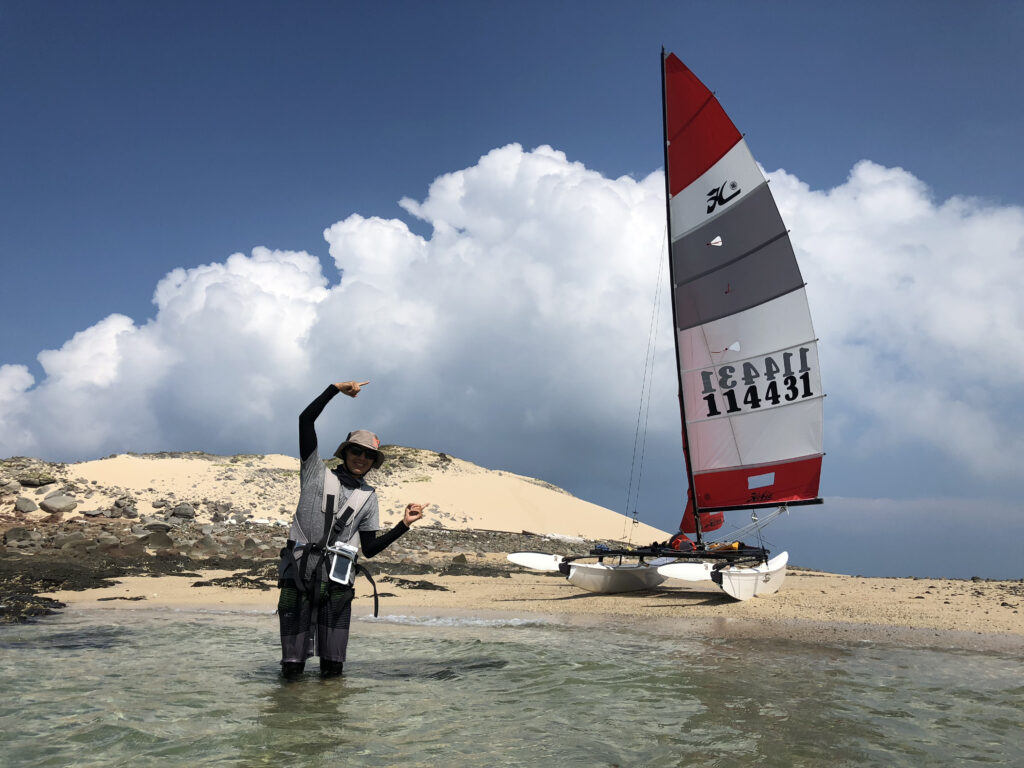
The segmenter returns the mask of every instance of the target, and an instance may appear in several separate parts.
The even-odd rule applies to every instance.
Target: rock
[[[41,487],[56,483],[56,478],[49,470],[35,469],[24,472],[18,475],[16,479],[21,485],[31,487]]]
[[[97,510],[83,510],[82,515],[89,517],[97,517],[105,515],[107,513],[103,510]]]
[[[222,557],[238,557],[242,556],[242,552],[240,544],[236,541],[229,540],[221,542],[221,551],[220,553]]]
[[[120,556],[127,557],[137,557],[143,555],[145,552],[145,543],[140,540],[135,540],[137,541],[126,542],[122,544],[120,548],[115,550]]]
[[[165,500],[152,501],[151,506],[154,508],[162,508],[166,506],[168,502]]]
[[[408,589],[444,591],[451,591],[446,587],[424,580],[412,580],[394,577],[387,579],[392,582],[398,587]]]
[[[219,547],[218,542],[209,535],[205,535],[200,540],[196,541],[189,552],[189,556],[193,558],[204,558],[212,556],[219,552]]]
[[[41,486],[36,489],[35,494],[38,496],[42,495],[43,496],[50,494],[56,488],[55,484],[51,483],[46,485]]]
[[[53,547],[57,549],[62,549],[80,546],[84,546],[90,543],[86,536],[80,531],[72,531],[72,532],[55,536],[53,540]]]
[[[35,511],[39,507],[32,500],[26,497],[18,497],[15,503],[15,511],[23,514]]]
[[[459,554],[452,558],[451,562],[454,564],[467,564],[468,560],[465,554]]]
[[[156,549],[167,549],[174,546],[174,542],[166,532],[162,531],[153,531],[148,537],[145,542],[147,546]]]
[[[159,521],[150,521],[143,526],[146,531],[157,533],[166,533],[170,530],[172,526],[165,522]]]
[[[195,518],[195,511],[191,504],[185,503],[181,503],[174,507],[170,512],[170,516],[182,519],[188,519],[190,520]]]
[[[6,597],[0,607],[0,623],[8,623],[29,621],[33,617],[51,615],[55,614],[66,605],[50,598],[41,597],[37,595],[11,595]]]
[[[28,529],[21,527],[12,527],[4,533],[4,544],[10,544],[23,541],[28,542],[31,537],[31,533]]]
[[[77,501],[72,497],[61,494],[55,496],[51,496],[44,499],[40,506],[46,511],[52,514],[62,514],[70,512],[77,507]]]

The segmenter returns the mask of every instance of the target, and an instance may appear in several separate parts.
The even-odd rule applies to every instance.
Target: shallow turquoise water
[[[880,645],[824,646],[772,640],[686,638],[640,627],[567,625],[545,620],[402,617],[355,621],[345,677],[322,682],[313,672],[297,683],[283,684],[277,676],[276,616],[79,610],[30,625],[0,627],[0,760],[10,766],[174,765],[407,766],[827,766],[916,766],[1023,765],[1024,683],[1018,658],[1005,655],[895,648]]]

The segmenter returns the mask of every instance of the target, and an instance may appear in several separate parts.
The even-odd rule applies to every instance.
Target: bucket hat
[[[366,430],[356,430],[349,433],[345,440],[338,447],[334,454],[338,458],[344,459],[344,452],[347,447],[351,445],[355,445],[372,450],[376,453],[376,457],[373,463],[372,469],[379,468],[383,463],[384,457],[380,450],[380,438],[375,434]]]

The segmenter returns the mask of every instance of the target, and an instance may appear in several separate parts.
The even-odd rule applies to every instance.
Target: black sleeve
[[[315,432],[314,423],[327,404],[339,391],[332,383],[311,403],[303,411],[299,417],[299,433],[300,461],[305,461],[317,447],[317,437]]]
[[[380,535],[374,531],[360,531],[360,539],[363,555],[367,558],[371,558],[378,554],[410,529],[402,520],[389,531]]]

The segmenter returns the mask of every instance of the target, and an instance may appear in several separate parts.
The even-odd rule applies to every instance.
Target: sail
[[[815,499],[818,492],[822,454],[822,394],[817,351],[804,285],[788,234],[767,183],[744,140],[713,94],[675,55],[663,57],[667,188],[673,306],[686,448],[697,510],[758,506]]]
[[[697,524],[692,494],[688,488],[688,497],[683,516],[679,525],[679,531],[685,534],[693,534],[697,532]],[[700,516],[700,529],[702,533],[709,533],[722,527],[724,523],[724,512],[705,512],[701,511]]]

